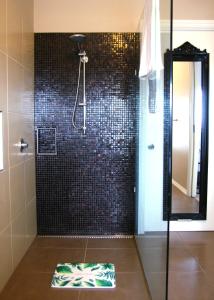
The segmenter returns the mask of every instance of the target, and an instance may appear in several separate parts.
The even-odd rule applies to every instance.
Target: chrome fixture
[[[84,34],[74,34],[69,37],[72,41],[73,41],[79,44],[80,47],[80,44],[84,42],[86,38]]]
[[[20,138],[20,141],[16,144],[14,145],[17,146],[20,150],[21,153],[22,151],[23,153],[24,149],[28,148],[28,142],[27,144],[23,138]]]
[[[86,100],[85,81],[85,65],[88,61],[88,58],[86,54],[86,51],[82,49],[81,45],[85,40],[85,35],[81,34],[73,34],[75,35],[71,35],[70,38],[72,41],[76,42],[78,47],[79,53],[78,52],[79,58],[79,65],[78,76],[77,87],[76,92],[75,101],[72,118],[72,124],[74,128],[78,129],[82,129],[84,134],[85,134],[86,130]],[[83,125],[80,127],[77,126],[75,119],[76,119],[76,115],[77,105],[83,107]],[[78,102],[79,91],[81,75],[81,68],[83,65],[83,93],[82,102]]]

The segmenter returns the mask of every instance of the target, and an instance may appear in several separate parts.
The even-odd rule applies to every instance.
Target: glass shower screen
[[[168,299],[167,292],[168,266],[168,221],[163,221],[163,146],[164,130],[163,126],[164,106],[164,78],[163,55],[166,50],[171,48],[172,33],[171,24],[172,15],[171,0],[146,0],[143,15],[140,24],[141,48],[139,77],[140,87],[140,94],[137,113],[138,113],[137,155],[136,166],[137,173],[136,180],[136,208],[137,219],[136,226],[136,241],[138,250],[142,263],[152,300],[164,300]]]

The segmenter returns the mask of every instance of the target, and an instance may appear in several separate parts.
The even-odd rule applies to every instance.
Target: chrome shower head
[[[82,45],[86,38],[87,37],[83,34],[74,34],[70,36],[69,35],[69,39],[77,44],[77,47],[80,52],[83,52],[84,49],[83,49]]]
[[[79,44],[84,42],[86,38],[87,37],[83,34],[74,34],[68,37],[70,38],[70,39],[75,42]]]

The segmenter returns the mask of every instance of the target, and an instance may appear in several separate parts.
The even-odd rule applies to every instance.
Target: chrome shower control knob
[[[28,143],[25,142],[23,138],[21,138],[19,143],[15,144],[16,146],[20,148],[20,152],[23,152],[24,149],[28,148]]]
[[[88,57],[86,56],[82,56],[81,59],[82,64],[83,63],[87,63],[88,61]]]

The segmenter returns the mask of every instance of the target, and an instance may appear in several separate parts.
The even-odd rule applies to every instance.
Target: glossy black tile
[[[36,128],[55,128],[57,155],[36,155],[37,185],[38,233],[54,235],[59,234],[132,234],[134,230],[134,200],[135,166],[136,105],[138,97],[138,79],[136,75],[139,58],[139,33],[86,33],[87,38],[84,47],[89,58],[86,69],[87,125],[86,135],[72,127],[72,114],[74,105],[78,74],[78,57],[75,44],[69,40],[69,33],[37,33],[35,37],[35,122]],[[44,148],[47,153],[53,151],[53,138],[50,131],[41,131],[39,150]],[[77,123],[81,125],[82,119],[81,111],[77,110]]]

